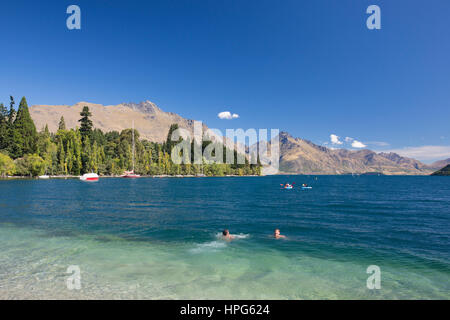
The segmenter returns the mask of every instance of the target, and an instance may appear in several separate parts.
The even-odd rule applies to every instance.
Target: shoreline
[[[261,177],[264,175],[225,175],[221,176],[191,175],[141,175],[140,178],[201,178],[224,177]],[[37,180],[41,180],[64,179],[64,180],[71,179],[79,179],[81,176],[68,175],[66,176],[49,176],[49,178],[44,178],[25,176],[12,176],[0,177],[0,180],[12,180],[16,179]],[[103,176],[98,176],[101,178],[122,178],[118,175],[105,175]]]
[[[277,173],[279,174],[265,175],[225,175],[221,176],[181,175],[141,175],[140,178],[212,178],[216,177],[220,178],[231,177],[254,177],[277,176],[340,176],[353,176],[350,174],[305,174],[283,173]],[[0,177],[0,181],[3,180],[54,180],[58,179],[60,180],[75,179],[79,179],[81,176],[66,175],[68,176],[49,176],[49,178],[44,178],[25,176],[12,176]],[[413,175],[411,174],[389,174],[391,175],[383,174],[379,175],[365,174],[354,174],[355,177],[367,176],[371,176],[378,177],[376,176],[391,177],[433,177],[429,174],[418,175],[418,174]],[[105,175],[103,176],[98,176],[101,178],[122,178],[118,175]]]

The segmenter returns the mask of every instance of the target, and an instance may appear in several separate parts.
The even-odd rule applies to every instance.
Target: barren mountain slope
[[[42,128],[47,124],[51,132],[56,132],[61,116],[64,116],[65,121],[67,128],[72,128],[79,126],[80,112],[84,106],[88,106],[92,114],[92,120],[95,128],[98,128],[105,132],[110,131],[120,131],[124,129],[131,128],[133,120],[135,128],[140,132],[141,137],[150,141],[159,142],[163,142],[166,138],[170,125],[176,122],[181,127],[187,129],[192,132],[194,121],[186,119],[176,114],[163,111],[150,101],[146,101],[138,104],[132,103],[123,103],[118,105],[114,105],[102,106],[104,105],[85,102],[80,102],[72,106],[64,105],[35,105],[30,108],[30,112],[38,130]]]

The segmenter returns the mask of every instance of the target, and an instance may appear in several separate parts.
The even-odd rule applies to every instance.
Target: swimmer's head
[[[274,234],[275,236],[279,236],[280,234],[280,230],[279,229],[275,229]]]
[[[223,235],[224,236],[228,236],[229,235],[229,231],[230,230],[226,229],[225,230],[224,229],[222,233]]]

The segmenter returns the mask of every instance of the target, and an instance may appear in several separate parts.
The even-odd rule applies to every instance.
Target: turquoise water
[[[86,183],[76,180],[24,180],[0,181],[0,299],[44,298],[85,299],[95,298],[141,299],[450,299],[450,179],[446,177],[325,176],[268,176],[263,177],[195,178],[142,178],[137,180],[105,178],[96,183]],[[378,265],[381,270],[381,290],[369,290],[366,286],[368,265]],[[75,264],[81,269],[81,290],[67,290],[67,267]],[[286,182],[309,183],[313,190],[282,190],[279,185]],[[239,236],[231,242],[223,242],[217,235],[224,227]],[[270,237],[275,227],[289,238],[276,241]]]

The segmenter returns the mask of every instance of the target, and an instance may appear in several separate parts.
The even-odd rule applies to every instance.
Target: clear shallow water
[[[161,179],[143,178],[137,180],[104,178],[97,183],[86,183],[76,180],[26,180],[0,181],[0,298],[40,298],[213,299],[450,299],[450,181],[449,177],[318,176],[269,176],[253,177]],[[81,290],[68,290],[66,286],[66,270],[69,265],[78,265],[81,270]],[[368,265],[378,265],[381,269],[381,290],[369,290],[366,286]],[[279,185],[286,182],[307,183],[313,186],[313,190],[282,190]],[[224,227],[240,237],[232,242],[223,242],[216,236]],[[269,237],[277,226],[288,240],[275,240]]]

